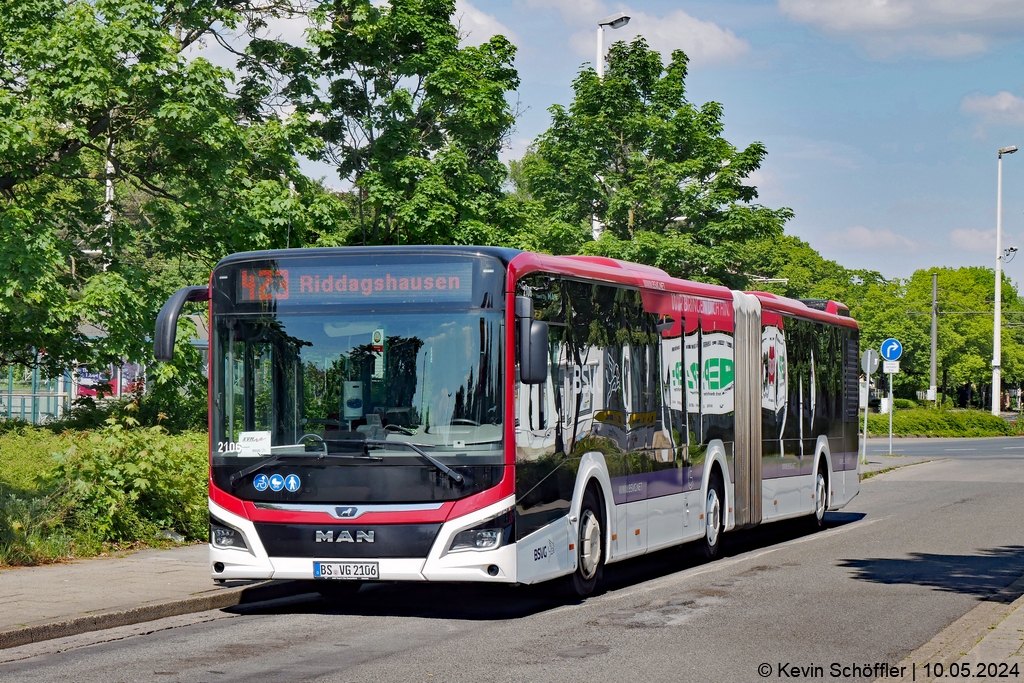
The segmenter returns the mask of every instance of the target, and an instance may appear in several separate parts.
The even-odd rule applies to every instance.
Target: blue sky
[[[1013,144],[1024,146],[1024,42],[1018,36],[1024,26],[1024,0],[724,0],[699,2],[574,0],[457,0],[457,14],[471,44],[500,31],[517,44],[521,88],[516,95],[523,111],[504,156],[515,159],[548,124],[548,106],[571,101],[571,81],[584,62],[594,62],[596,20],[622,10],[633,16],[628,26],[606,33],[606,42],[642,35],[663,54],[680,47],[692,58],[687,97],[697,105],[714,99],[724,104],[725,137],[740,147],[756,140],[767,144],[767,161],[753,179],[764,205],[792,207],[796,215],[786,229],[847,267],[876,269],[889,277],[908,277],[915,269],[933,266],[992,265],[995,254],[996,149]],[[1004,159],[1003,245],[1024,247],[1024,152]],[[1024,273],[1024,256],[1005,267],[1016,282]],[[330,172],[311,168],[316,176]]]

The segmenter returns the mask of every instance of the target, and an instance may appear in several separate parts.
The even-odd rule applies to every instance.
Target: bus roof
[[[471,254],[496,258],[508,267],[508,285],[510,286],[521,276],[531,272],[542,271],[571,277],[590,278],[652,290],[676,293],[732,301],[732,290],[723,286],[685,280],[673,277],[660,268],[601,256],[581,255],[555,256],[509,248],[460,245],[401,245],[282,249],[235,253],[222,259],[216,267],[237,262],[283,258],[323,257],[382,252],[428,254]],[[797,300],[767,292],[749,291],[748,293],[758,298],[763,308],[768,310],[853,328],[858,328],[856,321],[849,317],[848,307],[838,302],[825,300]]]

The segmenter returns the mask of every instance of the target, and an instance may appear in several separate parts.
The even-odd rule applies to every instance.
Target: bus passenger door
[[[762,401],[763,391],[761,306],[756,297],[734,291],[735,333],[734,337],[735,383],[735,468],[733,508],[736,528],[750,527],[762,522],[764,493],[762,471]]]

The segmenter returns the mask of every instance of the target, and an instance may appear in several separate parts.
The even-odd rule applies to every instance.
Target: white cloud
[[[995,253],[995,230],[959,229],[954,229],[949,234],[949,240],[951,245],[958,250],[981,253]]]
[[[663,16],[655,16],[620,4],[614,9],[630,14],[630,23],[619,29],[607,29],[605,35],[606,47],[619,40],[630,40],[640,35],[667,60],[673,50],[683,49],[694,65],[732,61],[750,51],[750,43],[712,22],[698,19],[681,10],[675,10]],[[598,0],[527,0],[532,7],[556,8],[567,25],[580,28],[570,38],[570,44],[577,54],[590,60],[595,59],[597,21],[613,13],[613,9]]]
[[[830,32],[849,35],[859,40],[873,57],[888,58],[903,53],[916,53],[943,58],[961,57],[987,51],[995,41],[1024,26],[1024,4],[1018,0],[777,0],[780,13],[797,22],[805,23]]]
[[[497,18],[480,10],[465,0],[456,0],[456,8],[453,20],[460,28],[463,35],[462,41],[463,45],[477,46],[486,42],[493,36],[499,34],[504,35],[511,43],[519,45],[519,36],[511,29],[502,24]]]
[[[987,230],[969,229],[954,229],[949,234],[949,243],[958,250],[989,255],[994,258],[996,250],[995,228]],[[1002,237],[1002,248],[1017,247],[1024,248],[1024,234],[1010,233],[1004,230]]]
[[[885,249],[889,251],[911,252],[921,248],[916,242],[885,228],[873,230],[863,226],[854,226],[845,230],[830,233],[826,236],[826,240],[830,246],[859,251],[866,251],[880,249]]]
[[[993,95],[989,96],[977,93],[966,96],[961,103],[961,112],[976,116],[979,120],[979,131],[983,132],[986,125],[1008,125],[1015,126],[1024,125],[1024,98],[1018,97],[1007,91],[1001,91]]]

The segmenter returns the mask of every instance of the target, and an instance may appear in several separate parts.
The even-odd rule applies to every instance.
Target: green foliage
[[[460,48],[458,30],[451,20],[456,8],[453,0],[397,0],[384,4],[363,0],[340,0],[323,4],[311,15],[317,25],[309,34],[311,48],[299,48],[271,40],[253,40],[240,64],[244,72],[241,89],[251,117],[258,118],[268,111],[263,103],[272,93],[290,101],[308,123],[308,132],[321,144],[308,155],[336,165],[340,177],[353,183],[357,220],[345,225],[349,242],[380,244],[485,244],[499,241],[493,228],[516,218],[501,189],[507,174],[497,155],[514,119],[505,94],[519,86],[518,76],[512,65],[516,47],[500,35],[479,46]]]
[[[547,215],[571,226],[589,225],[593,215],[607,228],[600,241],[584,246],[584,252],[640,261],[686,278],[737,283],[738,246],[752,239],[781,237],[783,224],[793,213],[788,209],[773,210],[756,204],[757,190],[746,183],[767,154],[760,142],[739,151],[722,137],[722,106],[714,101],[698,107],[686,101],[684,84],[689,61],[682,51],[674,51],[670,64],[664,68],[660,55],[639,38],[630,44],[619,42],[611,47],[607,75],[600,80],[593,69],[583,69],[573,83],[574,99],[568,109],[558,105],[551,108],[552,124],[513,172],[519,198],[540,203]]]
[[[892,415],[894,435],[904,437],[918,436],[925,437],[984,437],[1010,435],[1015,434],[1015,426],[985,411],[973,410],[954,411],[950,410],[917,408],[908,410],[902,410],[898,408]],[[868,419],[869,434],[876,436],[889,433],[889,415],[870,413]]]
[[[248,121],[228,86],[233,74],[200,58],[186,58],[181,51],[217,29],[235,26],[245,17],[263,17],[285,3],[255,3],[244,0],[207,0],[197,3],[158,3],[148,0],[3,0],[0,4],[0,267],[6,275],[0,293],[0,364],[45,365],[55,373],[75,361],[102,364],[121,357],[137,362],[150,356],[144,332],[152,330],[157,309],[178,281],[191,279],[197,263],[207,274],[212,263],[231,251],[308,243],[347,214],[344,204],[298,172],[296,153],[315,151],[302,117]],[[79,327],[84,320],[103,330],[99,338],[87,339]],[[178,277],[157,276],[160,270],[178,271]],[[114,199],[105,197],[110,182]]]
[[[807,243],[794,236],[786,235],[776,238],[754,240],[742,246],[742,259],[748,275],[748,287],[793,298],[829,299],[842,302],[852,308],[856,308],[868,292],[887,283],[879,272],[864,270],[850,270],[833,261],[824,258]],[[787,282],[761,283],[756,278],[782,279]]]
[[[894,398],[894,405],[897,410],[903,410],[912,409],[918,407],[917,401],[911,399],[901,398]]]
[[[208,462],[206,433],[191,432],[173,436],[160,427],[140,428],[130,417],[120,421],[110,418],[104,426],[93,431],[54,433],[47,429],[28,427],[0,435],[0,534],[0,564],[24,564],[96,553],[108,544],[122,545],[154,542],[157,532],[171,528],[192,541],[207,538],[206,486]]]

